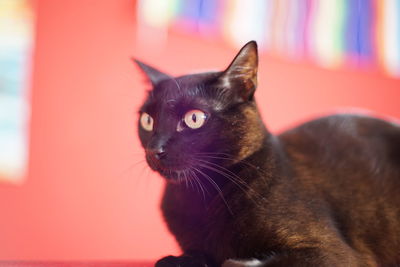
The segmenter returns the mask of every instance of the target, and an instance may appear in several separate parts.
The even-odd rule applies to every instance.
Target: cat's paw
[[[230,260],[226,260],[222,265],[222,267],[261,267],[266,265],[263,262],[256,259],[238,260],[228,259]]]
[[[210,265],[202,258],[190,256],[182,256],[178,257],[172,256],[168,256],[159,260],[155,265],[155,267],[212,267],[212,265]]]

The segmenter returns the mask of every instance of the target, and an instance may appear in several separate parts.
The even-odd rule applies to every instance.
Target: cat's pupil
[[[192,118],[193,122],[196,122],[197,119],[195,114],[192,114]]]
[[[147,124],[149,124],[150,126],[151,120],[150,116],[147,116]]]

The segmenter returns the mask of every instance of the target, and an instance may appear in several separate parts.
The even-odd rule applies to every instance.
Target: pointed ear
[[[170,76],[148,65],[136,59],[132,58],[132,59],[146,75],[154,87],[157,83],[158,83],[163,80],[170,79]]]
[[[257,43],[254,41],[250,41],[241,49],[227,69],[222,73],[218,81],[221,82],[221,86],[225,88],[225,90],[233,90],[236,95],[237,100],[242,101],[247,101],[252,99],[257,85],[258,54],[257,49]]]

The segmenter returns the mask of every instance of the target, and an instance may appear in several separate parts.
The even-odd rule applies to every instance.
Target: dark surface
[[[41,261],[0,261],[0,267],[150,267],[155,265],[149,262],[123,261],[92,261]]]

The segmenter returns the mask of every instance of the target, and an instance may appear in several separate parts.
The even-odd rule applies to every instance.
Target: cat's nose
[[[148,149],[148,153],[153,157],[158,160],[159,160],[165,157],[166,156],[166,152],[164,147],[162,145],[161,147],[150,149]]]

